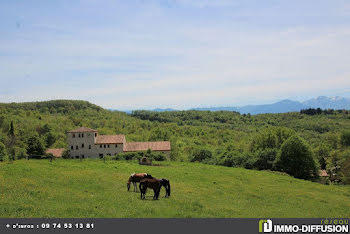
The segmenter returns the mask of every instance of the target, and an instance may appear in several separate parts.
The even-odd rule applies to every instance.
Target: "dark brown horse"
[[[151,178],[149,179],[153,178],[150,174],[146,173],[133,173],[129,178],[128,182],[127,183],[127,188],[129,192],[130,188],[130,184],[133,183],[134,188],[134,192],[138,191],[137,190],[136,182],[137,183],[141,181],[141,180],[147,178]]]
[[[139,187],[141,194],[141,199],[145,199],[145,195],[148,187],[154,190],[154,195],[153,199],[156,200],[158,199],[161,187],[164,186],[166,190],[165,198],[170,196],[170,184],[169,180],[163,178],[161,179],[151,178],[153,179],[144,178],[146,179],[141,180],[139,186]]]

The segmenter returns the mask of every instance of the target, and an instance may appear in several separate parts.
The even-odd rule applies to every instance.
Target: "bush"
[[[0,161],[6,161],[8,160],[8,156],[7,151],[4,144],[1,142],[0,143]]]
[[[264,149],[266,150],[261,150],[256,152],[256,160],[254,166],[254,168],[256,168],[260,170],[272,170],[274,166],[274,163],[276,159],[278,152],[276,149]]]
[[[26,158],[27,154],[26,152],[27,152],[25,148],[15,146],[14,148],[15,150],[17,160],[18,159]]]
[[[239,167],[252,168],[255,161],[253,158],[254,157],[249,156],[238,151],[226,151],[221,155],[219,163],[221,165],[229,167]]]
[[[67,159],[71,158],[70,157],[70,150],[67,149],[66,148],[62,154],[62,158]]]
[[[313,177],[318,177],[318,170],[316,162],[313,157],[312,151],[307,143],[301,138],[295,135],[285,141],[281,147],[280,153],[276,163],[277,169],[285,172],[297,178],[305,179],[309,179]]]
[[[342,133],[341,136],[341,144],[344,146],[350,146],[350,131],[346,131]]]
[[[341,170],[341,179],[344,184],[350,184],[350,157],[349,157],[343,162]]]
[[[159,152],[155,152],[153,153],[152,154],[152,158],[156,161],[166,161],[167,159],[166,155],[163,153]]]
[[[195,150],[192,156],[191,161],[191,162],[195,162],[196,161],[201,162],[205,160],[207,160],[211,158],[212,158],[212,152],[210,150],[204,149],[198,149],[196,150]]]

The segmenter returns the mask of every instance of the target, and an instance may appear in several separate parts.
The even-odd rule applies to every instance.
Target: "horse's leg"
[[[142,200],[143,198],[143,191],[144,193],[142,186],[144,185],[141,183],[140,182],[139,186],[141,197]]]
[[[157,191],[156,199],[158,200],[160,192],[160,188],[158,188]]]
[[[134,192],[137,192],[137,186],[136,182],[133,182],[134,190]]]

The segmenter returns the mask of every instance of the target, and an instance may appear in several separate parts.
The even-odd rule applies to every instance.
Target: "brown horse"
[[[132,181],[134,188],[134,192],[137,192],[137,188],[136,183],[140,182],[141,180],[147,178],[151,178],[149,179],[153,178],[150,174],[146,173],[133,173],[129,178],[128,182],[127,183],[127,188],[129,192],[130,188],[130,185]]]
[[[156,200],[158,199],[161,187],[164,186],[166,190],[165,198],[170,196],[170,184],[169,180],[163,178],[161,179],[151,178],[153,179],[144,178],[146,179],[141,180],[139,186],[139,187],[141,194],[141,199],[145,199],[145,195],[148,187],[154,190],[154,195],[153,199]]]

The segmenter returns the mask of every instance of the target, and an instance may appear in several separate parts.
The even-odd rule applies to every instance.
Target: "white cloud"
[[[152,11],[136,16],[131,22],[144,22],[144,24],[131,23],[126,25],[76,28],[72,26],[49,24],[32,24],[37,28],[43,28],[45,32],[15,33],[16,39],[0,40],[0,51],[4,51],[11,56],[0,56],[0,63],[5,69],[0,69],[0,80],[4,85],[0,90],[0,99],[9,101],[40,100],[55,98],[86,99],[106,107],[120,108],[151,107],[164,106],[189,107],[203,104],[214,105],[239,105],[248,104],[250,100],[270,101],[299,95],[304,96],[324,93],[328,90],[340,90],[349,85],[347,80],[349,72],[348,63],[350,57],[349,36],[350,26],[341,25],[322,27],[308,24],[294,27],[265,28],[245,27],[244,23],[227,21],[223,24],[191,24],[191,18],[187,25],[176,18],[166,17],[167,10],[156,9],[156,18],[152,18]],[[197,7],[209,7],[231,5],[231,1],[184,1],[176,2],[181,5],[191,4]],[[53,35],[49,30],[68,31],[72,33]],[[17,91],[5,92],[12,85],[18,85]],[[165,22],[157,22],[160,17]]]

